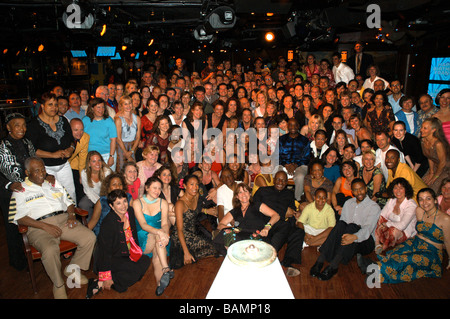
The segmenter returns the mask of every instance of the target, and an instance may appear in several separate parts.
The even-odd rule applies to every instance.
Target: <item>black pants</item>
[[[150,265],[151,259],[146,255],[142,255],[140,259],[136,262],[132,261],[129,257],[117,257],[113,258],[111,263],[112,267],[111,272],[114,283],[112,288],[118,292],[125,292],[130,287],[142,279]]]
[[[331,231],[326,240],[320,248],[319,251],[326,261],[330,262],[338,255],[342,256],[341,263],[346,264],[358,253],[366,255],[372,252],[375,246],[375,244],[372,235],[366,240],[362,242],[354,242],[348,245],[341,245],[342,235],[347,234],[354,234],[362,228],[360,226],[352,223],[348,224],[342,221],[338,221],[335,226]]]
[[[291,263],[300,264],[301,262],[301,257],[302,249],[305,233],[303,229],[297,227],[292,223],[288,221],[281,220],[274,224],[269,232],[268,236],[269,242],[278,252],[287,243],[287,247],[285,252],[284,259],[288,258],[293,262]]]
[[[11,266],[18,270],[22,270],[26,268],[27,264],[27,261],[25,256],[22,235],[19,233],[17,225],[8,221],[9,207],[11,197],[12,193],[8,190],[2,190],[0,196],[0,207],[1,213],[3,217],[3,221],[5,228],[5,232],[8,250],[9,262],[10,266]]]
[[[74,181],[76,194],[77,204],[78,205],[80,201],[85,195],[83,188],[83,187],[80,182],[80,174],[79,170],[76,170],[72,169],[72,173]]]

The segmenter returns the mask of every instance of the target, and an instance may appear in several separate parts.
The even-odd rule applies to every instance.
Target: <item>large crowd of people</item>
[[[286,247],[282,265],[295,275],[304,247],[315,246],[321,254],[309,273],[322,280],[328,280],[336,274],[339,266],[356,257],[363,273],[370,275],[369,265],[378,264],[383,282],[404,282],[423,277],[440,277],[445,263],[444,253],[450,251],[450,89],[442,90],[435,100],[423,91],[417,96],[404,95],[399,79],[384,79],[372,57],[357,42],[354,55],[344,63],[339,52],[319,61],[310,53],[303,66],[280,57],[272,70],[263,67],[261,58],[245,68],[228,60],[217,64],[213,56],[208,57],[205,69],[188,72],[183,58],[177,58],[175,68],[167,74],[152,64],[139,79],[129,78],[126,82],[101,85],[94,92],[57,86],[42,95],[33,117],[29,119],[18,113],[9,114],[5,120],[9,135],[0,143],[0,164],[2,187],[9,192],[0,205],[6,223],[10,265],[20,270],[26,266],[17,231],[17,224],[29,226],[30,243],[43,253],[44,266],[54,285],[55,298],[66,298],[59,259],[54,250],[58,238],[70,238],[80,246],[75,258],[86,269],[92,254],[96,278],[86,279],[88,299],[107,288],[123,292],[140,280],[152,262],[157,287],[156,294],[161,295],[178,269],[201,258],[224,255],[231,244],[242,239],[264,240],[278,251]],[[73,220],[74,206],[89,212],[86,227]],[[379,257],[378,263],[363,257],[374,251]],[[417,261],[422,257],[433,261],[427,266]],[[72,228],[83,228],[75,235],[67,237]],[[61,225],[70,220],[70,230]]]

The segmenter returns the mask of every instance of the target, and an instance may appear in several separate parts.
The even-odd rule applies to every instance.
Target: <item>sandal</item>
[[[90,278],[88,284],[86,296],[86,299],[90,299],[102,291],[102,288],[98,286],[98,279]],[[93,290],[98,290],[96,291]]]
[[[170,267],[165,267],[161,270],[164,272],[170,273],[169,274],[169,278],[172,279],[174,278],[174,273],[173,269],[168,268]],[[166,271],[164,270],[169,269]]]

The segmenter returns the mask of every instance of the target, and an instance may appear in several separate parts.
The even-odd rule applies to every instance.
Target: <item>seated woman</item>
[[[252,190],[252,197],[260,187],[273,186],[274,184],[274,179],[272,173],[273,169],[271,161],[267,161],[263,163],[259,160],[259,156],[255,155],[258,159],[259,164],[260,168],[260,172],[255,176],[253,185]]]
[[[336,222],[335,214],[331,206],[327,202],[328,192],[323,188],[319,188],[315,190],[314,197],[314,201],[310,203],[303,209],[301,214],[296,223],[297,227],[301,228],[305,231],[304,244],[303,246],[319,246],[323,244],[332,228],[335,226]]]
[[[392,181],[387,190],[390,198],[382,210],[377,225],[375,232],[375,252],[379,254],[396,245],[402,243],[409,238],[413,237],[416,233],[415,228],[416,220],[415,213],[417,205],[413,198],[414,194],[412,187],[406,179],[402,178],[397,178]]]
[[[170,248],[170,268],[175,269],[181,268],[183,265],[190,264],[197,261],[198,259],[213,256],[217,253],[211,239],[204,236],[203,233],[197,231],[197,217],[200,212],[201,206],[199,202],[199,195],[198,191],[200,182],[197,176],[193,175],[188,175],[183,179],[184,189],[184,195],[179,199],[175,205],[176,225],[176,229],[172,234],[172,240]]]
[[[342,130],[337,130],[335,133],[335,138],[333,142],[330,146],[331,147],[335,148],[338,152],[338,157],[341,162],[343,157],[345,147],[349,145],[349,140],[347,134],[344,130],[340,129]]]
[[[450,146],[444,133],[442,123],[439,119],[432,117],[426,119],[422,124],[421,131],[422,149],[425,156],[428,160],[429,168],[422,178],[423,182],[424,182],[437,193],[442,180],[450,176]]]
[[[359,171],[359,176],[363,179],[366,184],[367,188],[367,196],[377,203],[382,209],[386,203],[387,199],[381,195],[386,192],[386,182],[383,174],[380,168],[375,166],[376,156],[372,151],[368,151],[363,153],[362,158],[362,166]]]
[[[248,185],[250,185],[250,180],[248,172],[245,170],[244,163],[239,163],[237,154],[232,154],[227,157],[227,164],[224,166],[230,168],[233,174],[234,180],[238,183],[244,183]]]
[[[437,208],[437,197],[435,192],[430,188],[422,188],[417,195],[417,201],[419,205],[416,210],[416,229],[417,233],[415,236],[396,246],[385,255],[387,256],[378,255],[379,261],[375,263],[371,260],[367,258],[358,258],[358,264],[363,274],[370,270],[369,265],[374,264],[378,266],[380,279],[380,283],[396,283],[409,282],[421,278],[442,278],[443,249],[446,248],[447,254],[450,254],[450,217]],[[450,263],[445,269],[450,269]]]
[[[332,204],[334,209],[337,214],[337,220],[341,214],[342,208],[346,200],[354,197],[351,190],[351,182],[356,178],[358,173],[356,165],[353,161],[348,161],[341,164],[340,168],[341,174],[334,185],[332,193]]]
[[[135,217],[133,208],[128,205],[128,200],[126,192],[120,189],[117,189],[108,194],[107,202],[111,209],[109,214],[104,219],[97,238],[97,244],[94,254],[94,267],[93,271],[98,275],[98,279],[94,278],[90,279],[87,290],[86,298],[89,299],[104,289],[109,290],[112,288],[119,292],[124,292],[142,278],[150,265],[150,258],[142,253],[139,243],[137,233]]]
[[[392,144],[400,150],[404,155],[405,160],[408,165],[421,177],[427,172],[429,166],[428,159],[424,156],[419,138],[407,132],[405,123],[402,121],[396,121],[393,126],[393,135],[391,139]]]
[[[450,178],[447,178],[442,181],[440,188],[440,194],[438,197],[438,201],[439,209],[444,212],[450,215]]]
[[[137,233],[139,241],[139,245],[145,255],[152,257],[152,263],[155,277],[157,284],[156,295],[160,296],[168,285],[173,276],[173,272],[168,266],[167,255],[169,251],[169,232],[168,205],[167,201],[159,197],[162,189],[162,181],[157,177],[150,177],[145,184],[145,192],[143,196],[133,202],[133,206],[137,222]]]
[[[310,117],[308,124],[303,126],[300,131],[300,134],[308,138],[311,143],[314,139],[315,132],[320,129],[321,129],[325,130],[324,123],[322,118],[319,114],[315,114]]]
[[[308,171],[308,175],[305,176],[304,183],[304,195],[305,199],[301,201],[299,208],[300,212],[309,204],[313,202],[315,197],[315,193],[317,189],[321,188],[325,189],[327,193],[326,200],[328,205],[331,205],[331,195],[333,191],[333,183],[324,176],[324,166],[321,160],[315,159],[310,162]]]
[[[154,174],[153,176],[159,178],[162,183],[162,188],[159,197],[166,200],[168,204],[168,213],[170,224],[173,225],[175,224],[175,205],[177,201],[184,193],[176,183],[175,178],[174,180],[172,172],[168,166],[161,166]]]
[[[122,169],[122,173],[125,179],[125,180],[127,187],[127,192],[131,195],[134,200],[139,198],[139,190],[141,186],[141,182],[139,178],[138,177],[138,168],[136,163],[134,162],[126,162],[123,167]]]
[[[226,250],[233,242],[253,238],[257,233],[267,241],[267,236],[272,226],[279,220],[280,216],[273,210],[263,203],[252,203],[251,190],[247,184],[242,183],[237,186],[233,196],[233,208],[219,223],[218,228],[221,232],[215,237],[214,242],[215,247],[221,254],[226,255]],[[239,228],[230,228],[229,224]],[[270,218],[269,222],[266,222],[267,218]]]
[[[144,160],[137,162],[138,170],[138,176],[141,182],[141,185],[139,191],[139,196],[142,196],[144,192],[144,185],[147,179],[153,176],[154,172],[162,166],[158,161],[159,154],[159,150],[158,146],[154,145],[149,145],[144,148],[142,154]]]
[[[216,172],[212,171],[212,166],[213,160],[208,156],[202,156],[202,160],[198,165],[202,172],[202,183],[205,187],[209,197],[216,202],[217,200],[217,188],[220,184],[220,180]]]
[[[88,220],[88,228],[92,230],[96,235],[98,235],[103,220],[110,210],[110,206],[107,202],[107,195],[112,191],[116,189],[121,189],[127,192],[127,186],[124,178],[122,174],[116,173],[112,173],[106,177],[101,186],[100,191],[100,196],[99,200],[95,203],[92,215]],[[131,194],[127,193],[128,201],[130,206],[132,206],[132,202],[133,200]]]
[[[90,151],[87,156],[86,161],[85,169],[81,171],[80,176],[81,182],[85,196],[81,199],[79,203],[79,207],[89,212],[89,216],[92,216],[93,210],[95,203],[99,200],[101,184],[108,175],[112,173],[111,169],[107,165],[104,161],[100,153],[96,151]]]
[[[153,145],[158,147],[159,151],[159,155],[158,162],[164,164],[168,162],[168,158],[170,154],[168,150],[170,139],[171,122],[168,116],[162,115],[157,117],[150,133],[148,136],[144,145],[144,149],[148,145]]]
[[[324,154],[323,153],[322,159],[324,163],[324,176],[328,179],[334,184],[339,177],[341,176],[340,173],[340,168],[338,158],[338,153],[336,149],[330,146]]]

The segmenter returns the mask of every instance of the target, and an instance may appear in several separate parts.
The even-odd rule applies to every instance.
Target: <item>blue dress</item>
[[[152,216],[145,214],[143,214],[147,224],[152,227],[154,228],[161,229],[161,204],[162,200],[160,198],[160,209],[158,213]],[[147,244],[148,236],[149,232],[142,229],[139,223],[139,222],[136,223],[137,227],[137,232],[138,236],[139,244],[143,252],[145,250]],[[169,256],[170,245],[170,241],[169,244],[166,246],[167,256]],[[151,253],[147,254],[144,254],[150,257],[154,255]],[[142,207],[142,203],[141,201],[141,205]],[[139,201],[141,200],[140,198]]]
[[[408,282],[420,278],[440,278],[442,275],[443,250],[437,248],[433,245],[416,236],[390,250],[386,256],[377,256],[380,260],[378,264],[380,268],[381,283],[395,283]],[[440,244],[444,244],[444,237],[443,230],[434,223],[426,223],[422,221],[418,221],[416,226],[417,233],[434,242]]]

